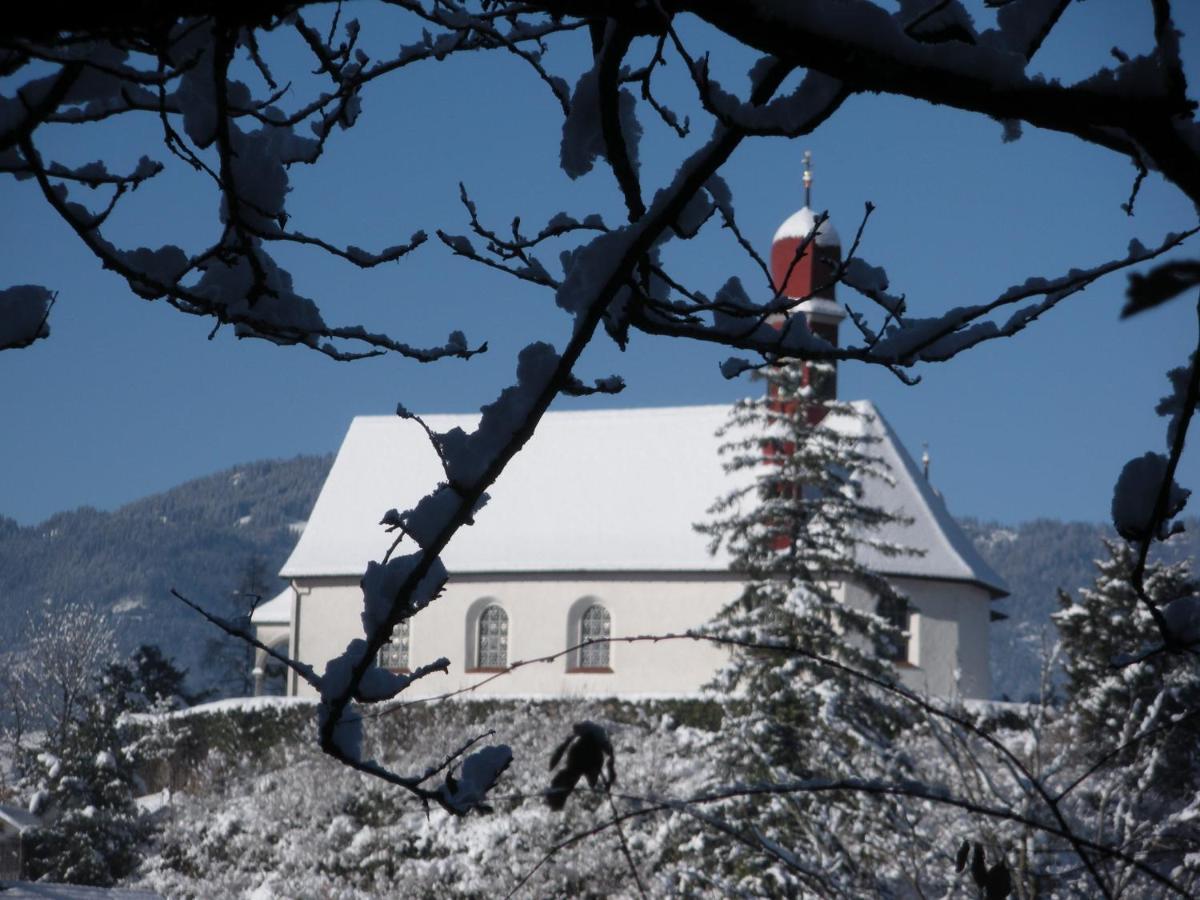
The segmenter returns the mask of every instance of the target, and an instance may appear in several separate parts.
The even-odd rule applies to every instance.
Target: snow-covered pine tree
[[[27,865],[32,878],[66,883],[108,886],[129,875],[137,864],[136,847],[143,833],[134,801],[132,762],[123,748],[119,729],[121,709],[113,692],[102,689],[86,698],[79,715],[66,723],[62,739],[36,755],[37,766],[27,766],[36,787],[31,807],[45,822],[27,835]]]
[[[1194,853],[1200,834],[1195,824],[1200,810],[1200,660],[1189,652],[1152,653],[1133,663],[1121,664],[1133,649],[1158,645],[1162,640],[1146,606],[1137,599],[1132,583],[1137,550],[1123,541],[1106,542],[1108,557],[1098,561],[1094,586],[1080,590],[1076,599],[1060,591],[1060,610],[1052,616],[1059,630],[1067,679],[1062,724],[1066,775],[1079,783],[1070,790],[1074,813],[1091,834],[1172,872],[1177,881],[1200,891],[1200,861]],[[1148,563],[1143,582],[1147,597],[1161,608],[1176,599],[1200,594],[1200,583],[1191,575],[1189,563]],[[1108,861],[1104,867],[1114,896],[1137,895],[1147,887],[1130,868]]]
[[[1161,643],[1161,636],[1146,606],[1137,599],[1132,582],[1137,550],[1123,541],[1104,542],[1109,556],[1096,562],[1097,573],[1093,587],[1080,589],[1077,599],[1059,591],[1060,610],[1053,615],[1064,651],[1067,711],[1078,741],[1092,752],[1109,752],[1123,742],[1122,735],[1133,724],[1135,733],[1200,710],[1200,668],[1193,653],[1156,653],[1130,665],[1114,665],[1133,651]],[[1200,582],[1192,576],[1188,561],[1171,564],[1149,562],[1144,573],[1144,588],[1149,599],[1161,609],[1176,599],[1200,594]],[[1200,715],[1194,715],[1140,743],[1161,745],[1177,763],[1186,755],[1199,764]],[[1177,774],[1200,778],[1200,765],[1194,765],[1189,773],[1186,768]]]
[[[902,517],[864,502],[864,484],[870,479],[891,479],[885,464],[875,456],[865,415],[851,404],[816,399],[814,369],[793,363],[771,370],[768,397],[738,402],[721,432],[725,471],[743,482],[710,507],[711,520],[696,527],[710,538],[710,551],[724,547],[745,583],[742,594],[709,625],[712,633],[751,645],[784,645],[802,648],[804,654],[737,646],[713,685],[726,703],[720,779],[742,784],[782,783],[807,778],[872,777],[894,769],[892,742],[905,723],[905,712],[869,683],[822,664],[805,654],[818,655],[879,679],[894,679],[892,664],[900,637],[896,625],[907,616],[907,601],[887,580],[858,562],[865,547],[889,555],[910,552],[879,539],[878,530]],[[825,896],[876,890],[887,876],[887,837],[894,808],[856,794],[752,796],[725,811],[739,838],[713,831],[700,838],[721,862],[730,889],[781,895],[806,890]]]

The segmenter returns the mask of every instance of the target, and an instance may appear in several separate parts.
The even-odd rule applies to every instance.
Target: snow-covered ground
[[[61,884],[0,881],[0,892],[5,900],[162,900],[162,895],[145,890],[126,888],[106,888]]]

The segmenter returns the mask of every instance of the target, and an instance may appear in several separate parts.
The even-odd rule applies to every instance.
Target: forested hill
[[[1012,595],[993,606],[1010,618],[993,624],[991,631],[991,654],[994,694],[1020,700],[1038,696],[1044,648],[1052,646],[1057,636],[1049,616],[1057,609],[1057,589],[1072,592],[1093,582],[1095,575],[1094,560],[1107,556],[1103,541],[1117,539],[1111,525],[1040,519],[1012,527],[966,519],[960,522],[987,561],[1005,578]],[[1158,546],[1153,557],[1171,562],[1188,559],[1194,564],[1200,554],[1200,519],[1187,519],[1185,532]]]
[[[238,614],[236,594],[256,561],[262,593],[271,596],[284,585],[275,576],[293,546],[333,459],[329,456],[248,463],[135,502],[110,513],[88,508],[58,514],[38,525],[24,528],[0,515],[0,653],[18,647],[24,622],[45,607],[83,601],[115,615],[120,645],[128,651],[143,643],[157,644],[193,672],[195,686],[209,687],[245,663],[241,648],[222,641],[214,628],[169,595],[172,587],[226,617]],[[1037,520],[1012,527],[968,520],[961,522],[989,563],[1007,580],[1013,595],[994,606],[1011,618],[991,628],[994,693],[1020,700],[1037,693],[1043,632],[1048,642],[1056,637],[1048,615],[1056,609],[1056,589],[1074,590],[1093,580],[1093,560],[1104,555],[1102,539],[1114,537],[1108,525]],[[1191,520],[1186,533],[1170,541],[1162,553],[1170,559],[1196,559],[1200,551],[1200,521]],[[232,678],[223,689],[236,690]]]
[[[332,455],[250,463],[192,481],[106,513],[88,507],[57,514],[37,526],[23,527],[0,515],[0,616],[6,627],[0,630],[0,651],[17,648],[29,616],[65,603],[83,602],[114,613],[120,646],[127,651],[142,643],[157,644],[193,673],[194,687],[210,687],[244,656],[220,640],[216,629],[170,595],[171,587],[224,616],[238,615],[235,593],[256,567],[261,590],[270,597],[284,585],[275,575],[290,552],[332,462]]]

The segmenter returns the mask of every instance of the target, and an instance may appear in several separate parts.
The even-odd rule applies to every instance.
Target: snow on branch
[[[1065,133],[1117,151],[1162,172],[1194,201],[1200,204],[1200,167],[1197,162],[1193,101],[1180,93],[1173,39],[1166,36],[1174,27],[1165,2],[1157,14],[1155,51],[1151,57],[1121,61],[1116,68],[1101,69],[1076,84],[1066,85],[1026,72],[1027,64],[1057,22],[1066,4],[1025,0],[1000,19],[1001,28],[972,44],[960,38],[930,43],[906,32],[904,19],[867,0],[824,0],[784,6],[765,0],[730,5],[713,0],[679,0],[673,9],[695,14],[739,42],[797,65],[842,80],[854,90],[899,94],[1007,120],[1017,120]]]
[[[757,306],[747,299],[730,304],[730,284],[723,288],[725,301],[712,306],[714,316],[711,325],[698,320],[641,315],[632,324],[648,333],[684,337],[757,352],[767,361],[800,357],[814,361],[851,360],[891,367],[911,367],[920,362],[944,362],[981,343],[1014,336],[1071,295],[1081,292],[1100,278],[1161,256],[1200,232],[1200,227],[1168,235],[1155,247],[1147,248],[1135,240],[1124,257],[1052,278],[1029,278],[986,303],[954,308],[936,317],[900,319],[905,298],[886,294],[886,276],[882,271],[850,259],[842,264],[843,273],[852,271],[851,280],[887,311],[889,322],[880,335],[873,332],[859,316],[853,317],[866,341],[838,348],[810,333],[797,316],[789,318],[787,327],[779,331],[765,324],[773,307]],[[1021,306],[1002,322],[987,318],[999,310],[1041,296],[1038,301]],[[746,367],[731,363],[728,370],[735,375]],[[804,300],[787,298],[788,308]]]
[[[1153,542],[1163,540],[1183,530],[1182,523],[1170,521],[1183,510],[1191,493],[1177,484],[1175,476],[1194,414],[1200,402],[1200,306],[1197,302],[1197,348],[1191,355],[1189,368],[1169,371],[1173,392],[1158,403],[1155,412],[1168,418],[1166,434],[1167,456],[1151,452],[1129,461],[1122,470],[1115,487],[1112,508],[1114,526],[1122,537],[1137,545],[1137,557],[1131,580],[1137,597],[1150,613],[1162,639],[1160,645],[1138,655],[1127,654],[1117,665],[1124,666],[1158,652],[1170,650],[1193,650],[1200,633],[1200,607],[1190,603],[1177,606],[1170,617],[1151,600],[1145,584],[1146,565]]]
[[[0,350],[28,347],[36,341],[47,338],[50,332],[48,318],[56,298],[51,292],[38,285],[21,285],[0,290]]]
[[[424,363],[451,356],[465,359],[486,349],[486,344],[470,349],[460,332],[454,332],[442,347],[418,348],[356,326],[328,326],[313,301],[294,292],[291,275],[265,253],[256,235],[236,247],[220,244],[189,259],[182,249],[171,244],[155,249],[119,250],[101,235],[98,228],[113,206],[98,216],[70,199],[65,186],[51,184],[50,175],[31,141],[25,140],[21,148],[23,159],[37,180],[46,199],[107,268],[124,277],[134,292],[148,300],[162,298],[185,314],[215,318],[219,324],[233,324],[238,337],[255,337],[283,345],[305,345],[341,361],[391,351]],[[365,351],[341,351],[329,338],[364,345]]]
[[[293,659],[285,654],[259,641],[252,632],[235,624],[227,619],[213,614],[172,588],[171,595],[198,613],[207,620],[226,633],[242,640],[271,657],[293,671],[313,687],[320,689],[321,681],[311,666]]]
[[[707,58],[693,60],[688,54],[684,44],[671,30],[676,48],[685,61],[705,110],[725,125],[754,136],[799,137],[810,133],[837,110],[850,93],[842,82],[816,71],[810,71],[791,94],[762,105],[745,102],[723,88],[711,77]],[[824,110],[820,118],[812,115],[813,109]]]

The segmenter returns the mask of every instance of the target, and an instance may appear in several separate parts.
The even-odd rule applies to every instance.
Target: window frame
[[[886,608],[891,604],[890,598],[882,597],[877,600],[876,613],[899,632],[899,643],[894,654],[880,653],[881,658],[899,667],[917,667],[912,659],[913,637],[913,624],[915,616],[915,608],[907,596],[899,595],[894,598],[897,608],[893,609]]]
[[[612,639],[611,613],[602,603],[594,602],[585,608],[579,618],[578,627],[579,643],[599,638]],[[591,644],[579,648],[576,671],[612,672],[611,643],[607,642]],[[599,613],[603,633],[589,636],[587,632],[589,617],[594,611]],[[589,654],[602,655],[602,659],[588,660]]]
[[[593,609],[599,609],[603,612],[607,630],[607,637],[611,638],[613,631],[613,613],[610,606],[594,595],[588,595],[577,599],[568,610],[566,636],[567,646],[576,648],[568,655],[566,669],[567,674],[610,674],[614,672],[613,665],[614,648],[611,642],[602,645],[596,644],[586,648],[578,646],[586,639],[584,635],[584,621],[587,614]],[[593,650],[603,646],[607,661],[602,665],[585,665],[584,654],[589,650]]]
[[[507,670],[510,644],[510,618],[506,609],[500,604],[496,602],[489,602],[481,608],[474,617],[473,628],[474,634],[473,671],[482,672],[494,672]],[[493,610],[500,616],[503,624],[503,630],[500,636],[503,648],[503,662],[499,666],[493,663],[485,664],[484,657],[485,620]]]
[[[411,645],[411,622],[408,618],[397,623],[393,630],[391,637],[379,651],[376,661],[377,666],[392,672],[403,673],[410,673]],[[402,648],[401,660],[400,665],[389,665],[386,661],[386,655],[389,648]]]

